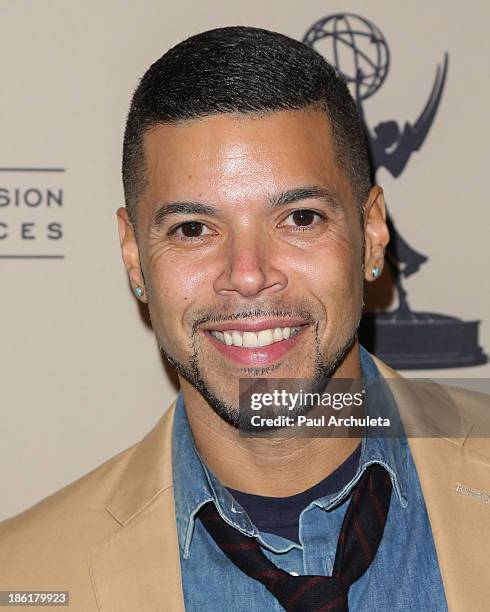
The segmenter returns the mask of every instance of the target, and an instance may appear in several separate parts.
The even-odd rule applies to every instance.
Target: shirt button
[[[295,576],[299,576],[299,573],[293,571],[289,572],[291,574],[289,575]]]

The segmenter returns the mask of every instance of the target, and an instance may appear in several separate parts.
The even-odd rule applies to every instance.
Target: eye
[[[182,223],[177,226],[169,231],[169,235],[174,235],[182,239],[187,239],[200,238],[204,236],[212,233],[207,227],[204,223],[196,221],[191,221]],[[205,230],[208,230],[208,233],[205,233]]]
[[[325,217],[319,213],[315,211],[308,209],[299,209],[292,212],[284,221],[284,225],[291,227],[302,228],[306,229],[313,225],[317,225],[324,221]],[[316,218],[320,219],[315,223]]]

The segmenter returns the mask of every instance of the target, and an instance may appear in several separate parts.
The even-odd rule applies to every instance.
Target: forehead
[[[172,124],[162,124],[154,127],[145,134],[144,143],[148,184],[145,200],[155,203],[164,198],[208,198],[251,202],[280,189],[290,189],[302,184],[313,184],[335,189],[340,194],[350,199],[350,186],[338,166],[329,124],[326,114],[320,111],[280,111],[259,116],[246,114],[223,114]]]

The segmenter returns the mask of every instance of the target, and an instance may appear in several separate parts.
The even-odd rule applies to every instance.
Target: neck
[[[209,405],[198,391],[182,378],[181,385],[188,418],[196,447],[202,459],[224,486],[256,495],[276,497],[285,497],[304,491],[322,480],[340,466],[359,444],[361,438],[348,438],[344,437],[332,438],[252,438],[240,436],[238,430],[224,421]],[[332,376],[332,378],[360,378],[361,374],[357,341]]]

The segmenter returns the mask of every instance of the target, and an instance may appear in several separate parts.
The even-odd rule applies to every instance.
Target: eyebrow
[[[152,221],[152,229],[158,229],[169,216],[182,214],[193,215],[199,215],[216,216],[218,212],[217,208],[198,202],[171,202],[162,204],[157,210]]]
[[[341,208],[341,201],[337,193],[333,190],[316,186],[303,186],[275,194],[268,198],[267,207],[273,209],[303,201],[310,199],[315,199],[322,200],[333,212]],[[160,205],[155,212],[152,223],[152,229],[159,229],[166,219],[174,215],[195,215],[218,216],[221,211],[213,206],[201,202],[185,201],[180,202],[167,202]]]
[[[305,186],[285,191],[275,195],[269,199],[269,205],[271,208],[275,208],[295,203],[301,201],[311,199],[316,199],[321,200],[334,210],[341,208],[341,202],[337,193],[333,190],[316,186]]]

